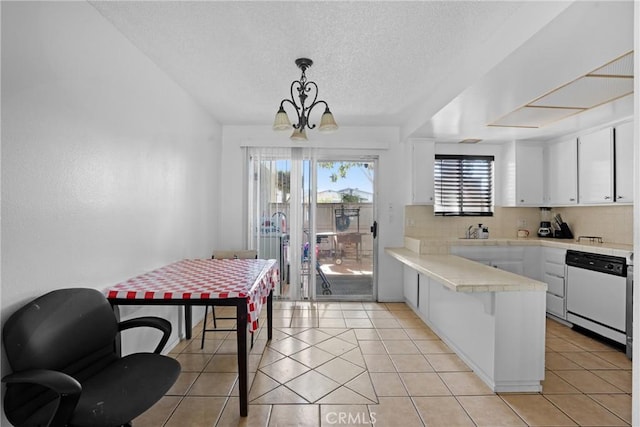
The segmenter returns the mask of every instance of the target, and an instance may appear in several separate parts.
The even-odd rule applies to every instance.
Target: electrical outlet
[[[517,227],[520,228],[525,228],[527,225],[527,221],[524,219],[518,219],[517,223]]]

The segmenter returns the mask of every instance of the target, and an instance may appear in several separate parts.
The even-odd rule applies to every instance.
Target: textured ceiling
[[[270,125],[280,101],[289,94],[290,83],[301,76],[293,61],[299,57],[310,57],[315,63],[307,72],[307,77],[319,85],[319,98],[326,100],[340,126],[399,125],[406,137],[421,127],[434,136],[438,133],[423,124],[463,91],[477,81],[566,8],[567,2],[416,1],[412,2],[315,2],[229,1],[173,2],[161,1],[123,2],[108,1],[90,3],[140,50],[207,109],[223,125]]]

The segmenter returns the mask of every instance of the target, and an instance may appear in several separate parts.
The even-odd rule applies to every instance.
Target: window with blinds
[[[452,216],[492,216],[494,201],[493,192],[494,156],[446,155],[436,155],[434,169],[434,191],[435,195],[434,210],[435,215]]]

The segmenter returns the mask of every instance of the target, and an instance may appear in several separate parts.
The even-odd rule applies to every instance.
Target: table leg
[[[272,333],[273,305],[273,290],[271,290],[267,298],[267,324],[268,340],[272,340]]]
[[[248,319],[247,312],[247,306],[246,301],[242,300],[236,305],[237,321],[237,342],[239,387],[240,417],[246,417],[248,414],[248,366],[247,343],[247,323]]]
[[[119,332],[116,336],[115,341],[115,350],[116,354],[120,357],[122,356],[122,342],[121,335]],[[113,308],[115,318],[118,323],[121,321],[119,305],[113,305],[112,303],[112,310]]]
[[[185,338],[187,339],[191,339],[192,335],[192,309],[191,305],[185,305],[184,307],[185,323]]]

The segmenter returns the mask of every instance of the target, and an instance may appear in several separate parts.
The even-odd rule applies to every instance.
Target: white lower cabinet
[[[403,273],[403,290],[404,298],[407,303],[414,308],[418,308],[418,275],[417,271],[405,265]]]
[[[494,267],[520,275],[524,275],[525,267],[524,261],[525,249],[524,247],[511,246],[505,247],[469,246],[455,246],[450,249],[452,254]]]
[[[547,283],[548,287],[546,298],[546,312],[561,319],[566,320],[565,261],[566,249],[543,247],[510,246],[502,247],[480,246],[452,246],[450,253],[481,263]]]
[[[548,287],[547,292],[547,313],[551,314],[559,318],[566,320],[566,303],[565,299],[566,295],[565,266],[566,249],[562,249],[542,247],[542,263],[543,281],[547,283]]]
[[[547,313],[551,314],[557,317],[562,319],[566,319],[565,300],[563,297],[559,297],[550,293],[547,293],[546,298],[546,309]]]
[[[565,285],[564,276],[557,276],[548,272],[545,272],[544,280],[547,284],[548,288],[547,292],[562,298],[566,297],[565,296]]]
[[[418,309],[423,318],[428,318],[429,301],[430,277],[423,274],[419,274]]]
[[[473,371],[493,392],[541,392],[541,382],[544,378],[545,320],[544,315],[545,291],[467,292],[458,292],[441,283],[439,279],[416,271],[405,267],[405,276],[409,278],[406,298],[408,302],[414,295],[414,283],[419,285],[415,294],[418,299],[417,307],[410,303],[412,309]]]
[[[529,278],[540,281],[544,281],[542,276],[541,265],[541,246],[524,246],[523,262],[523,266],[524,270],[522,275]]]

